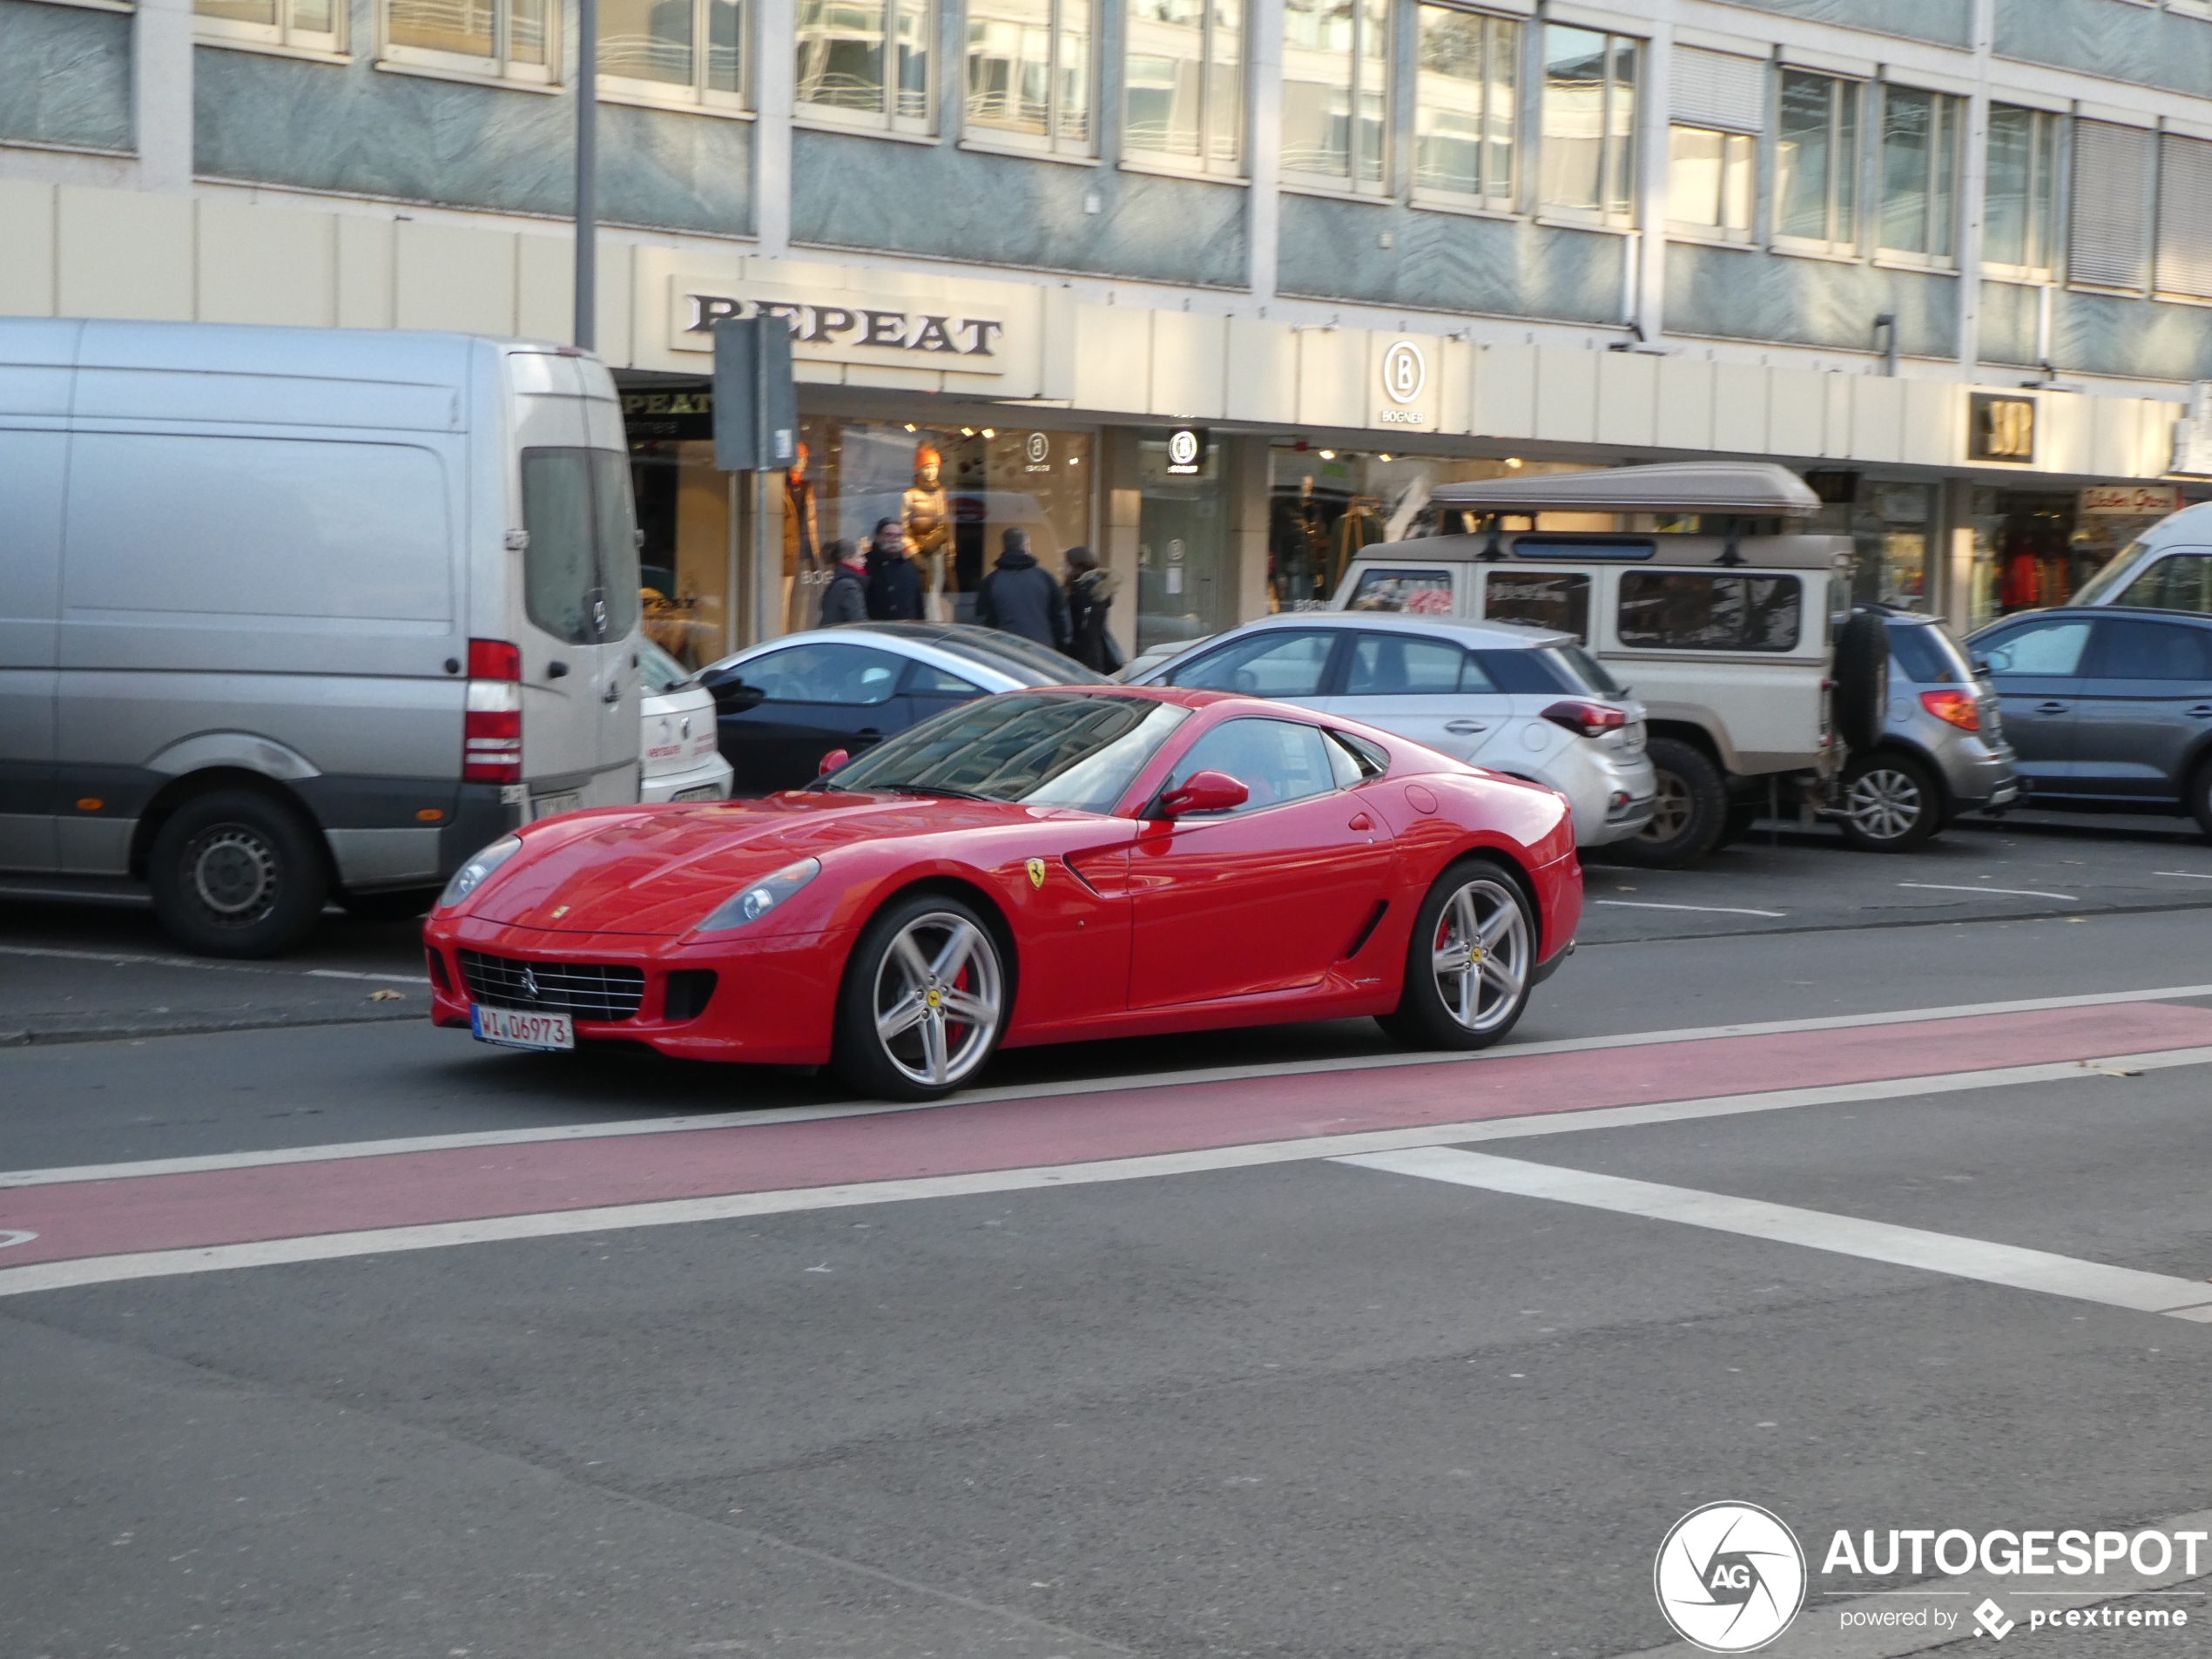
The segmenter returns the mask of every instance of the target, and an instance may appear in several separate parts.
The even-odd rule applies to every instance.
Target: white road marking
[[[917,1105],[856,1103],[415,1136],[0,1172],[0,1188],[118,1179],[433,1151],[702,1130],[945,1109],[968,1103],[1061,1097],[1215,1082],[1460,1063],[1730,1038],[1886,1026],[1993,1015],[2212,997],[2212,983],[1718,1026],[1686,1028],[1510,1044],[1476,1053],[1403,1053],[1088,1078],[1049,1084],[1008,1085],[965,1090],[943,1101]]]
[[[2094,1263],[2049,1252],[1815,1211],[1435,1145],[1398,1151],[1340,1156],[1332,1161],[1521,1197],[1533,1197],[1770,1240],[1944,1275],[2212,1324],[2212,1283]]]
[[[71,948],[0,945],[0,955],[93,961],[120,966],[143,966],[292,977],[304,976],[420,984],[428,984],[427,976],[326,968],[296,969],[268,967],[247,963],[127,953],[100,952]]]
[[[2212,880],[2212,873],[2166,871],[2152,872],[2155,875],[2198,880]]]
[[[1896,884],[1902,888],[1947,891],[2015,896],[2032,896],[2072,902],[2080,902],[2078,895],[2038,890],[2005,889],[1973,885],[1940,884],[1902,881]]]
[[[0,1270],[0,1296],[184,1274],[902,1202],[1144,1179],[1436,1147],[1439,1143],[1501,1140],[1689,1121],[1821,1105],[1912,1097],[2076,1079],[2090,1066],[2123,1065],[2141,1071],[2212,1064],[2212,1045],[2087,1061],[1962,1072],[1919,1077],[1334,1136],[1090,1162],[492,1217],[207,1247],[83,1258]]]
[[[1706,914],[1741,914],[1770,918],[1784,918],[1789,913],[1761,909],[1726,907],[1687,905],[1601,899],[1591,901],[1593,905]]]

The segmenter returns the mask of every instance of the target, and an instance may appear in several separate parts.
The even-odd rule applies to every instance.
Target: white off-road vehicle
[[[1872,745],[1886,695],[1886,642],[1879,624],[1851,617],[1848,537],[1801,533],[1820,504],[1807,485],[1784,468],[1766,463],[1682,463],[1450,484],[1433,491],[1421,538],[1366,547],[1349,567],[1331,604],[1333,610],[1405,611],[1527,624],[1575,636],[1645,707],[1658,792],[1651,824],[1614,852],[1644,865],[1675,867],[1695,861],[1766,813],[1822,813],[1846,744]]]

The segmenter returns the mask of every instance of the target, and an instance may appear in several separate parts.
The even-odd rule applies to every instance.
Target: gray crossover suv
[[[2013,750],[2004,739],[1998,693],[1975,675],[1961,651],[1934,617],[1868,605],[1860,609],[1885,619],[1890,652],[1888,695],[1883,729],[1875,745],[1852,755],[1839,782],[1836,818],[1847,840],[1864,850],[1895,852],[1918,846],[1966,812],[2003,809],[2019,796]]]

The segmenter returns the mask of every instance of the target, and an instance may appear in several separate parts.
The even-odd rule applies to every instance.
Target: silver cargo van
[[[360,913],[410,914],[474,851],[527,816],[638,798],[638,563],[627,456],[615,388],[602,364],[568,347],[447,334],[0,318],[0,891],[150,895],[164,924],[183,943],[215,954],[266,956],[299,941],[331,897]]]

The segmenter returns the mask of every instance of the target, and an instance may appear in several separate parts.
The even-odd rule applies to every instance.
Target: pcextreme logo
[[[1807,1561],[1794,1534],[1778,1517],[1755,1505],[1718,1501],[1694,1510],[1676,1522],[1660,1546],[1654,1568],[1655,1594],[1663,1615],[1680,1637],[1703,1650],[1723,1654],[1747,1653],[1769,1644],[1786,1629],[1804,1606],[1807,1588]]]

